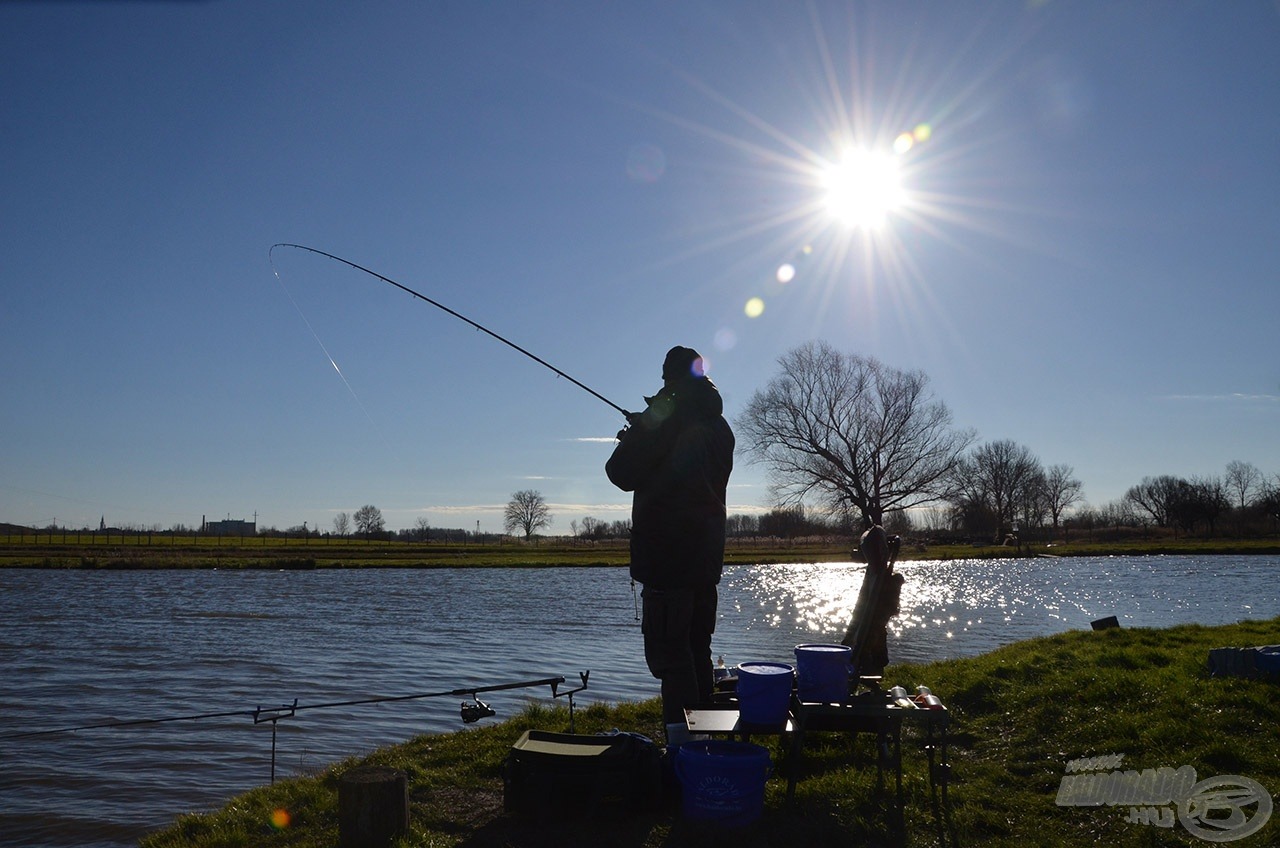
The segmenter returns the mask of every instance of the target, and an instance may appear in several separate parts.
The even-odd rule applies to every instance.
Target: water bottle
[[[713,671],[713,676],[715,681],[719,681],[729,676],[729,672],[725,664],[722,654],[718,659]]]

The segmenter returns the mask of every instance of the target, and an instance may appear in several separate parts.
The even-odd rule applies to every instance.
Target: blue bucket
[[[790,665],[766,662],[747,662],[739,665],[736,691],[739,704],[739,716],[743,722],[762,725],[776,725],[784,723],[787,719],[794,679],[794,669]]]
[[[849,678],[852,670],[851,661],[852,648],[838,644],[803,644],[796,646],[798,695],[801,702],[842,703],[847,701],[849,690]]]
[[[770,756],[765,748],[750,743],[710,740],[688,742],[680,746],[676,755],[676,772],[682,787],[683,815],[687,818],[730,822],[737,825],[750,823],[762,815],[765,785],[771,770]]]

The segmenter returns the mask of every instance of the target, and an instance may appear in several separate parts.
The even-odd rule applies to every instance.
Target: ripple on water
[[[0,620],[7,622],[0,657],[0,735],[104,720],[236,710],[428,693],[559,675],[576,687],[579,671],[590,670],[590,688],[575,698],[579,704],[655,696],[657,687],[644,665],[629,578],[622,568],[512,570],[322,570],[302,572],[66,572],[11,570],[0,573]],[[892,623],[889,647],[892,660],[917,662],[972,655],[1024,638],[1089,627],[1089,621],[1114,614],[1128,627],[1192,623],[1215,624],[1280,615],[1279,557],[1139,558],[900,562],[905,581],[900,614]],[[270,780],[271,727],[241,716],[5,741],[0,776],[0,835],[22,846],[125,846],[183,812],[218,807],[224,798]],[[861,564],[836,563],[726,567],[713,650],[732,665],[750,660],[792,662],[796,644],[838,641],[843,635],[863,577]],[[333,761],[422,733],[459,730],[459,696],[306,711],[277,724],[277,776],[310,773]],[[484,695],[504,719],[533,699],[550,702],[550,687]]]

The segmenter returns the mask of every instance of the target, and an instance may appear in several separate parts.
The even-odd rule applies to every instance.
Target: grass
[[[96,537],[72,533],[35,536],[0,536],[0,567],[119,570],[172,568],[273,569],[305,568],[582,567],[622,567],[630,562],[626,541],[575,542],[558,539],[477,544],[384,542],[353,539],[315,539],[251,538],[115,536],[117,544],[104,544]],[[1094,541],[1079,537],[1069,543],[1027,543],[1022,546],[904,543],[902,560],[998,559],[1046,554],[1058,556],[1263,554],[1280,556],[1280,539],[1252,538],[1176,539],[1166,535],[1149,538]],[[848,561],[854,557],[852,540],[831,537],[796,540],[760,539],[729,539],[725,563],[733,565]]]
[[[974,658],[888,668],[886,683],[928,684],[947,704],[952,714],[950,805],[935,808],[919,736],[908,730],[902,743],[906,801],[901,822],[894,813],[892,790],[878,793],[871,738],[815,734],[807,745],[795,803],[785,803],[785,781],[777,774],[768,781],[762,819],[740,830],[684,821],[675,804],[627,815],[589,815],[543,820],[502,813],[501,766],[511,745],[526,728],[567,731],[566,709],[530,704],[520,715],[502,724],[419,738],[332,766],[314,777],[287,780],[234,798],[221,811],[183,816],[174,825],[143,840],[141,848],[226,848],[242,846],[317,848],[338,844],[337,783],[343,771],[357,764],[387,765],[407,772],[411,798],[411,828],[399,848],[531,848],[558,845],[657,847],[839,845],[1125,846],[1200,844],[1180,823],[1173,831],[1127,821],[1129,808],[1058,806],[1055,798],[1069,760],[1123,754],[1123,769],[1192,766],[1200,779],[1234,774],[1256,780],[1274,794],[1280,789],[1280,690],[1271,682],[1209,678],[1205,659],[1210,648],[1277,642],[1280,618],[1224,626],[1078,631],[1017,643]],[[655,701],[591,706],[576,711],[576,732],[594,733],[617,727],[661,739],[659,706]],[[1276,844],[1280,822],[1272,822],[1239,845]],[[288,812],[288,826],[271,825],[276,810]]]

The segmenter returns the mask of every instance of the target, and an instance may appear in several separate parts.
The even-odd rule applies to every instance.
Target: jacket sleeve
[[[657,472],[662,457],[659,449],[660,435],[659,431],[645,429],[642,424],[637,424],[626,431],[606,464],[606,473],[611,482],[623,491],[632,492],[647,485]]]

